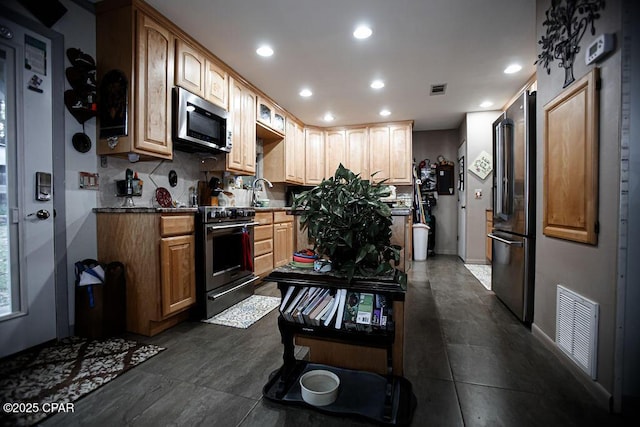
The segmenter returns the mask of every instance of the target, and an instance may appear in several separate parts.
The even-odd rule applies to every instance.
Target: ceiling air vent
[[[430,94],[431,95],[441,95],[445,94],[447,84],[433,84],[435,85],[431,85]]]

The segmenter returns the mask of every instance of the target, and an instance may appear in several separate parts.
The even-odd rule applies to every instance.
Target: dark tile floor
[[[619,419],[600,409],[583,387],[558,360],[557,356],[545,349],[508,310],[469,273],[456,256],[439,256],[415,264],[409,275],[410,282],[406,302],[405,376],[412,382],[418,402],[412,426],[598,426],[624,425]],[[51,426],[98,425],[144,425],[270,426],[364,426],[368,423],[320,414],[315,411],[278,405],[261,399],[261,390],[270,373],[281,365],[282,349],[276,324],[277,309],[246,330],[193,322],[183,323],[153,338],[129,336],[134,339],[164,346],[167,350],[78,401],[73,414],[57,414],[43,423]],[[279,295],[274,284],[258,287],[257,294]]]

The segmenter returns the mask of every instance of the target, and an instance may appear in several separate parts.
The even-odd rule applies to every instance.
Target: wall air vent
[[[596,359],[597,349],[598,321],[598,304],[586,299],[558,284],[557,291],[556,343],[563,352],[594,380],[596,379],[597,369]]]
[[[445,93],[447,85],[446,83],[444,84],[437,84],[431,85],[430,90],[430,94],[431,96],[436,95],[441,95],[445,94]]]

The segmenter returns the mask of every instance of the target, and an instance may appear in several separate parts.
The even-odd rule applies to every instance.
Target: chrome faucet
[[[252,185],[252,202],[253,206],[257,206],[257,197],[255,193],[257,186],[257,182],[261,181],[265,183],[272,189],[273,185],[268,179],[264,178],[258,178],[256,179],[255,179]]]

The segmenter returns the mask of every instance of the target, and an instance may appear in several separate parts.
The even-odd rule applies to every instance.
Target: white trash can
[[[430,228],[428,225],[421,223],[413,224],[413,259],[416,261],[425,261],[427,258],[428,234]]]

